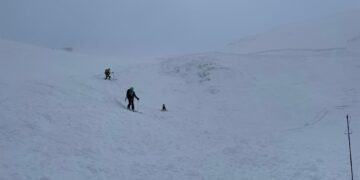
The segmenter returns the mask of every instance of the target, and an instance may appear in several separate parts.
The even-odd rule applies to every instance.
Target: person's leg
[[[128,99],[128,102],[127,109],[130,109],[131,103],[130,99]]]
[[[134,100],[132,100],[131,103],[131,108],[133,112],[134,110]]]

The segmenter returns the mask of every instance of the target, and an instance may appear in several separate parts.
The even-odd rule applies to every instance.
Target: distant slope
[[[359,52],[360,54],[360,35],[358,36],[348,40],[347,43],[347,49],[350,51],[355,52]]]
[[[299,47],[283,45],[280,49],[288,48],[295,49],[298,54],[290,56],[272,54],[204,53],[143,61],[122,58],[112,59],[93,57],[34,47],[10,41],[0,41],[0,180],[62,180],[66,179],[87,180],[122,180],[157,180],[168,179],[179,180],[254,179],[295,180],[314,179],[319,180],[348,179],[348,158],[347,139],[343,133],[346,127],[344,119],[346,114],[350,114],[353,132],[360,130],[360,123],[356,120],[360,115],[360,87],[359,83],[360,71],[359,55],[340,50],[333,50],[320,58],[300,49],[324,52],[318,47]],[[135,102],[138,113],[127,111],[124,94],[129,86],[133,86],[140,100]],[[112,81],[104,80],[103,69],[109,66],[114,72]],[[360,42],[356,36],[348,41],[353,47]],[[354,165],[359,168],[360,156],[354,153]],[[353,152],[360,151],[360,144],[353,142]],[[344,48],[342,43],[322,48]],[[162,103],[167,105],[168,112],[160,111]],[[352,139],[360,139],[360,133],[352,133]],[[260,47],[253,52],[272,50]],[[250,37],[249,41],[258,41]]]
[[[323,51],[344,50],[349,47],[349,41],[360,36],[360,23],[358,23],[360,16],[360,11],[353,11],[351,12],[339,14],[320,19],[315,19],[301,23],[297,23],[275,29],[273,31],[259,34],[243,38],[228,45],[225,51],[240,53],[267,53],[283,51]]]

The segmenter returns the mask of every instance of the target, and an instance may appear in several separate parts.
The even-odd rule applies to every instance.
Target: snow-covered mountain
[[[347,50],[348,50],[352,52],[360,52],[360,34],[359,36],[352,38],[347,41],[347,48],[346,46]]]
[[[354,171],[360,168],[359,139],[360,118],[359,103],[360,52],[355,47],[360,42],[355,34],[344,38],[346,44],[342,40],[325,42],[328,38],[314,39],[315,46],[304,41],[301,45],[284,42],[295,42],[288,36],[283,36],[280,41],[273,33],[249,38],[248,49],[234,53],[220,52],[203,53],[142,61],[135,59],[112,59],[95,57],[35,47],[15,42],[0,40],[0,179],[17,180],[111,179],[185,179],[189,180],[210,179],[302,179],[349,179],[348,145],[347,138],[344,134],[346,127],[345,115],[349,114],[351,118]],[[132,85],[141,101],[135,101],[138,112],[131,112],[126,109],[125,92]],[[298,49],[297,53],[281,52],[240,54],[239,52],[260,52],[276,49]],[[104,80],[103,70],[109,66],[114,72],[112,80]],[[345,44],[354,47],[351,52],[347,50],[329,51],[318,49],[344,48]],[[355,31],[357,27],[344,27],[339,36]],[[162,104],[166,104],[168,112],[160,111]],[[306,52],[299,49],[320,50],[315,53]]]
[[[229,44],[226,50],[231,52],[242,53],[276,53],[304,51],[311,51],[316,52],[321,51],[346,50],[349,45],[348,43],[353,39],[360,36],[360,25],[358,21],[360,18],[360,11],[354,11],[350,12],[344,13],[323,18],[318,18],[300,23],[296,23],[292,24],[272,30],[272,31],[242,38]]]

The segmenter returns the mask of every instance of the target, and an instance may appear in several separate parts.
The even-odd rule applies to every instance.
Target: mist
[[[301,1],[279,0],[143,0],[36,0],[29,1],[22,0],[1,0],[0,5],[0,36],[5,39],[10,39],[50,48],[72,47],[77,51],[97,54],[118,55],[139,55],[183,53],[213,50],[224,46],[228,43],[244,36],[263,32],[282,25],[355,9],[360,7],[360,3],[355,0],[305,0]]]

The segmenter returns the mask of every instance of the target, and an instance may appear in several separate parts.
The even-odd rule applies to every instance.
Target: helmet
[[[130,87],[130,90],[134,90],[134,88],[132,87]]]

